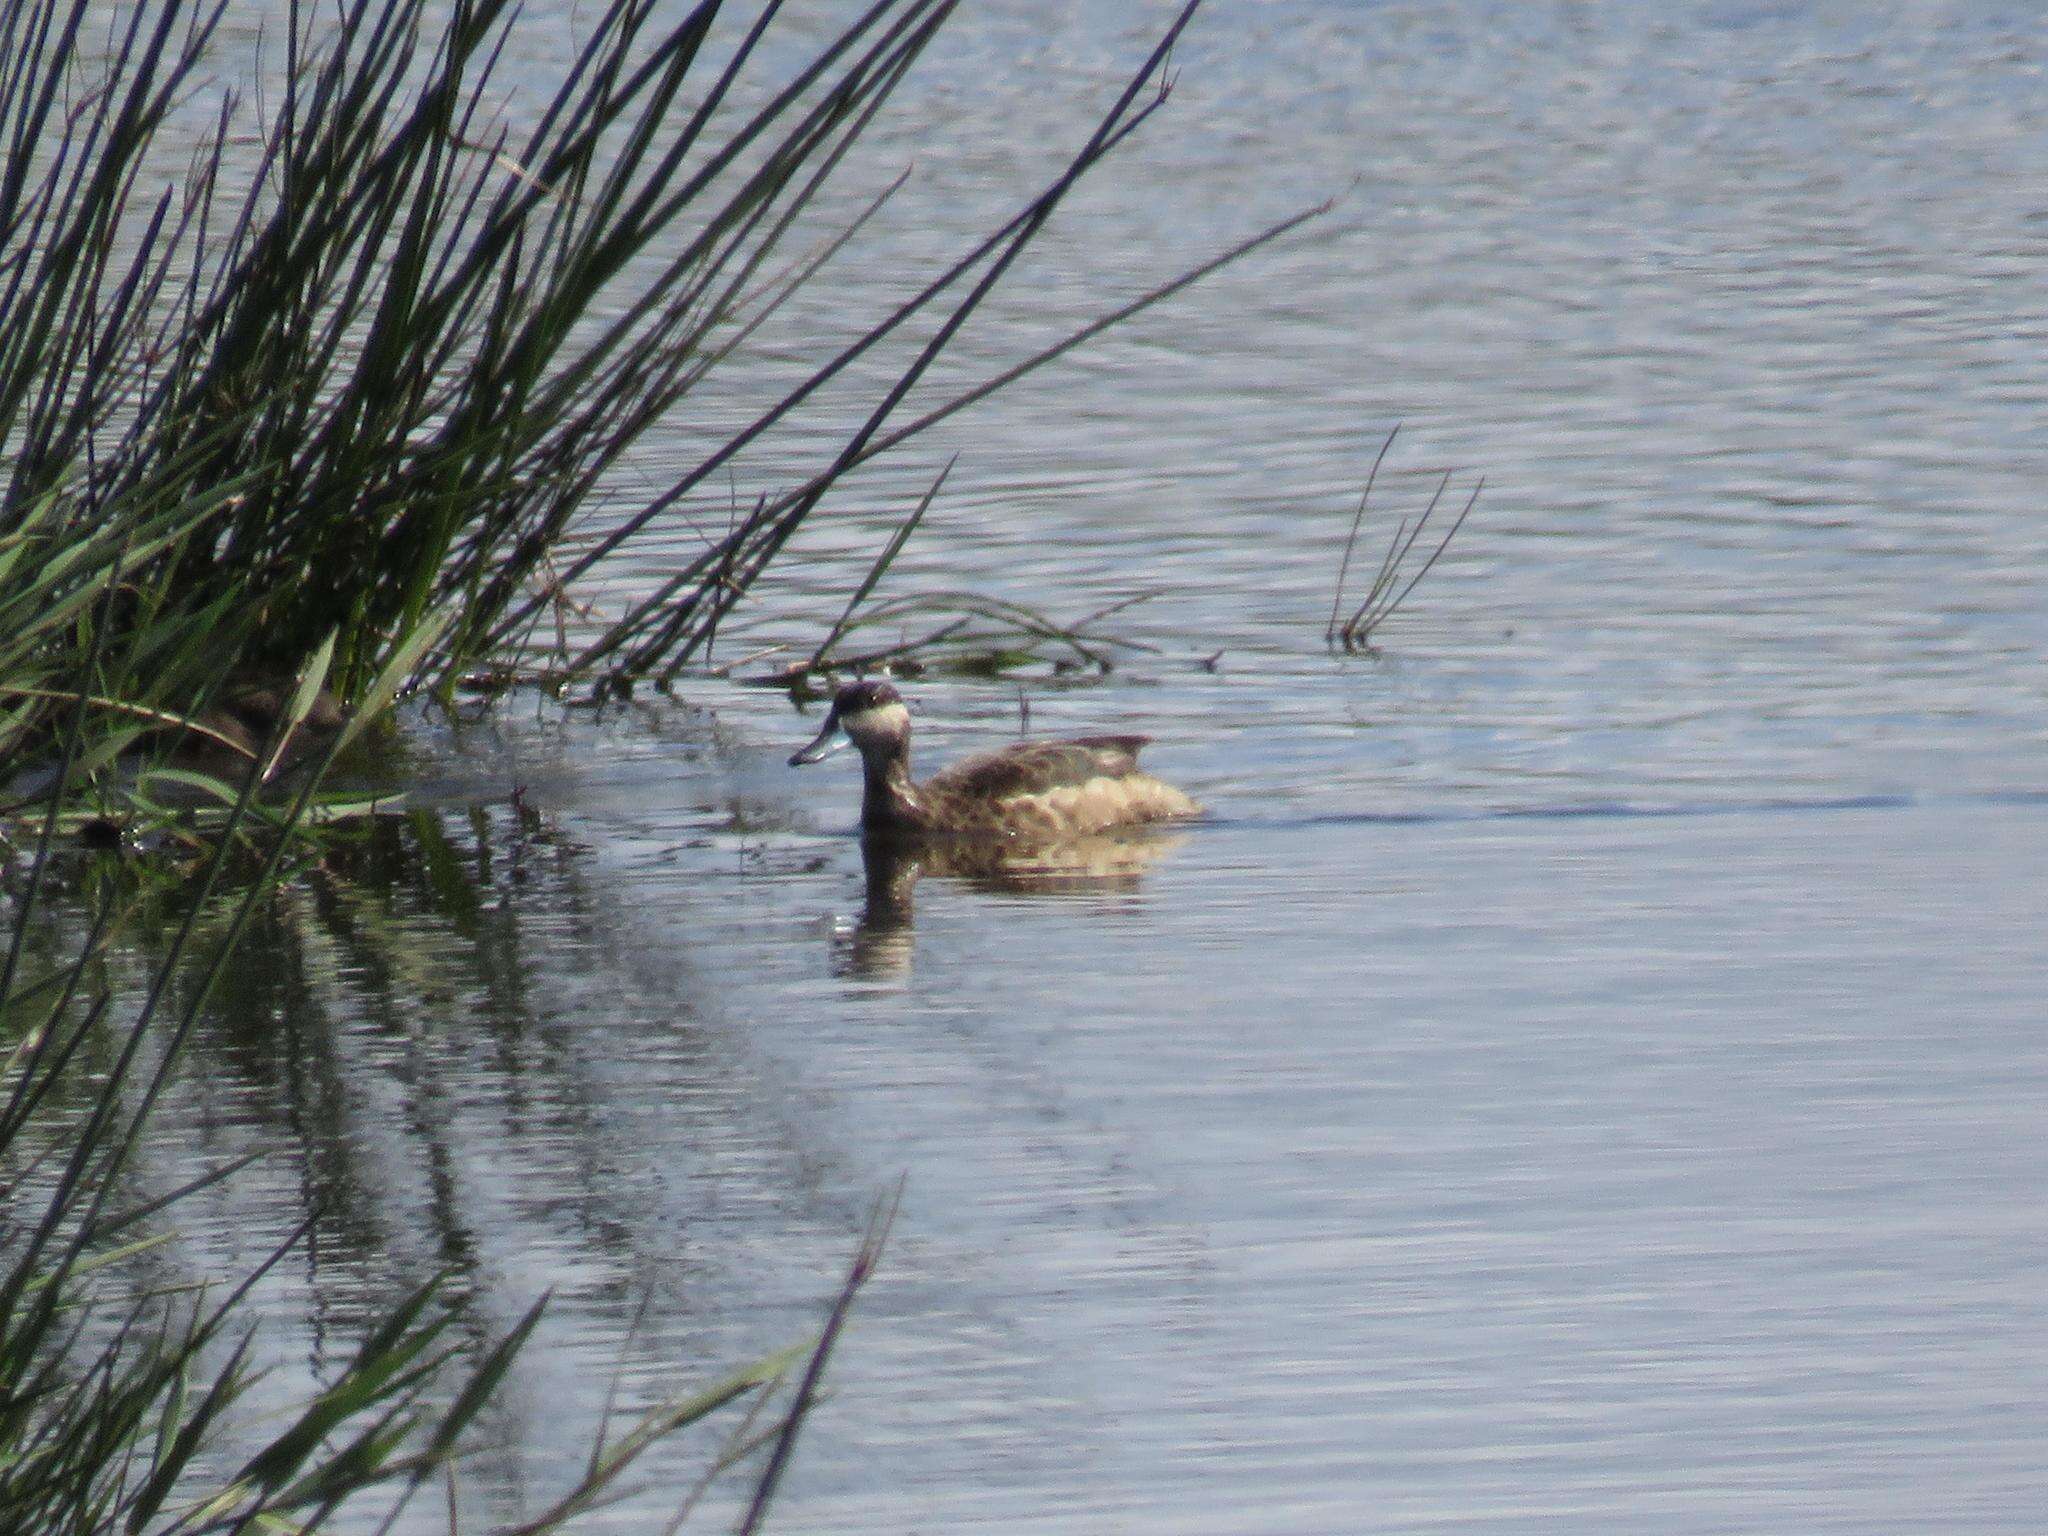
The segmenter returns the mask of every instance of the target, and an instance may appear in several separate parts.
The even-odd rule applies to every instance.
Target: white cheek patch
[[[910,724],[908,709],[901,702],[891,702],[842,716],[840,724],[847,734],[857,742],[864,740],[892,740],[907,734]]]

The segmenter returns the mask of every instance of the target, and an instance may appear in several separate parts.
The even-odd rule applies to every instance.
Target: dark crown
[[[843,685],[834,696],[833,711],[842,716],[902,702],[899,694],[890,682],[879,680],[869,680]]]

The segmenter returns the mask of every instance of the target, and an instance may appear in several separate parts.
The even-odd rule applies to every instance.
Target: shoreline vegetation
[[[259,89],[230,86],[223,0],[153,0],[117,14],[83,0],[36,0],[4,9],[0,116],[0,764],[49,758],[73,704],[84,704],[81,747],[50,795],[135,796],[111,770],[117,760],[178,745],[245,766],[272,725],[318,736],[317,714],[361,728],[405,694],[491,693],[518,682],[619,694],[701,664],[722,623],[845,475],[1324,211],[1305,208],[933,403],[916,388],[1074,189],[1168,102],[1170,53],[1197,6],[1176,15],[1074,152],[1006,220],[821,353],[797,382],[764,390],[733,427],[629,514],[590,519],[634,444],[685,413],[693,391],[745,369],[750,339],[798,292],[830,291],[835,258],[888,210],[908,170],[851,213],[824,198],[957,0],[874,0],[796,64],[767,62],[780,6],[730,20],[714,2],[662,23],[652,0],[594,7],[550,99],[518,101],[499,67],[519,14],[511,0],[356,0],[337,8],[290,5],[281,35],[259,45],[276,77]],[[576,596],[613,556],[734,474],[767,433],[792,429],[837,445],[808,479],[759,497],[620,613],[594,621]],[[1027,640],[1074,638],[1081,663],[1096,655],[1080,632],[968,597],[955,615]],[[795,681],[828,664],[860,606],[931,500],[924,499]],[[820,395],[857,366],[878,380],[850,431]],[[285,707],[249,724],[248,699],[266,694]]]
[[[21,1532],[307,1530],[431,1492],[450,1469],[545,1304],[483,1350],[459,1349],[431,1285],[367,1327],[354,1364],[239,1462],[220,1447],[255,1366],[245,1276],[195,1298],[138,1291],[134,1259],[171,1235],[182,1200],[235,1168],[136,1204],[123,1170],[213,984],[307,824],[344,812],[320,791],[324,771],[403,697],[532,682],[619,692],[699,664],[722,622],[844,475],[1322,212],[1304,209],[911,415],[905,401],[1068,195],[1167,102],[1167,59],[1196,5],[1175,16],[1076,151],[1009,218],[814,363],[637,510],[592,534],[582,523],[627,450],[745,356],[751,336],[887,210],[904,177],[830,224],[822,194],[955,8],[954,0],[875,0],[789,65],[773,0],[740,18],[631,0],[589,6],[551,97],[510,109],[499,67],[520,14],[511,0],[364,0],[285,7],[263,87],[237,88],[227,0],[0,0],[0,852],[12,932],[0,978],[0,1231],[0,1527]],[[760,1464],[742,1530],[761,1524],[848,1307],[877,1260],[889,1213],[879,1209],[817,1339],[600,1436],[578,1484],[518,1530],[553,1531],[603,1500],[620,1474],[669,1436],[737,1405],[713,1465]],[[560,617],[609,558],[734,468],[766,432],[795,426],[835,435],[823,470],[759,501],[633,606],[573,640]],[[117,879],[59,890],[52,853],[174,823],[188,829],[182,920],[140,996],[116,997],[101,963],[133,897]],[[900,352],[850,432],[814,412],[823,388],[891,346]],[[1093,630],[963,598],[951,611],[1101,660]],[[887,546],[797,680],[830,662],[929,497]]]

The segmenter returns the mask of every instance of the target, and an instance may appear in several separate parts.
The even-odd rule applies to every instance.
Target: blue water
[[[186,1262],[227,1273],[319,1203],[318,1248],[261,1289],[278,1395],[337,1367],[364,1315],[443,1265],[479,1335],[552,1286],[556,1302],[465,1485],[477,1519],[533,1509],[573,1470],[614,1386],[633,1408],[813,1328],[876,1196],[905,1181],[885,1267],[858,1308],[779,1511],[800,1531],[2037,1531],[2048,1496],[2047,1173],[2047,746],[2048,41],[2028,14],[1987,6],[1223,5],[1189,31],[1169,109],[1071,208],[956,354],[965,381],[1264,224],[1334,194],[1326,217],[835,492],[719,646],[743,677],[815,645],[881,537],[956,451],[954,475],[880,595],[974,589],[1072,618],[1127,596],[1113,673],[909,681],[925,763],[1032,730],[1147,730],[1151,765],[1210,805],[1211,820],[1087,881],[922,881],[908,923],[866,910],[848,765],[783,766],[816,724],[779,694],[703,675],[598,714],[515,700],[463,726],[423,716],[407,749],[426,818],[289,890],[166,1115],[153,1176],[251,1146],[273,1153],[187,1217]],[[652,495],[699,439],[1050,176],[1167,12],[1075,1],[958,18],[843,194],[914,168],[892,217],[762,335],[765,353],[620,472],[620,503]],[[1372,555],[1448,467],[1479,510],[1369,656],[1323,645],[1346,528],[1375,450],[1400,422],[1367,529]],[[615,609],[837,444],[818,426],[776,437],[587,594]],[[592,1529],[654,1529],[708,1450],[663,1461]],[[511,53],[544,73],[558,40],[543,27]]]

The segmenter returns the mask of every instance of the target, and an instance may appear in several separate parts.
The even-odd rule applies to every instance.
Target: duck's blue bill
[[[851,745],[849,738],[841,736],[835,742],[834,738],[839,729],[839,720],[836,712],[828,716],[819,734],[808,745],[791,755],[788,761],[791,767],[815,763]]]

